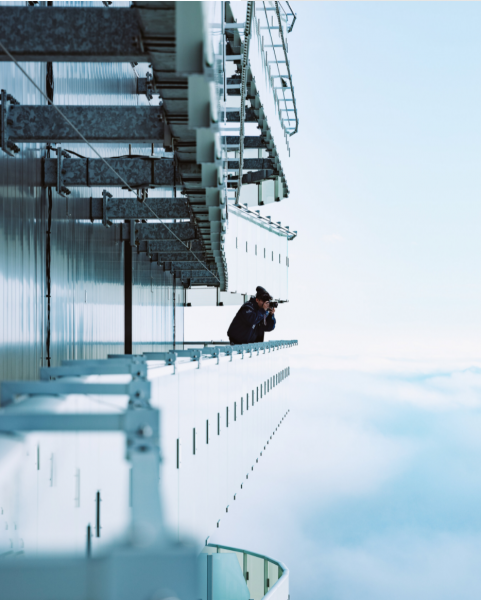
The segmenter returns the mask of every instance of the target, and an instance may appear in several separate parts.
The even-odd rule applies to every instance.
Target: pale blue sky
[[[298,20],[288,42],[300,119],[300,133],[292,138],[292,170],[298,176],[290,179],[290,198],[263,211],[300,232],[290,247],[290,303],[279,312],[279,337],[301,339],[305,349],[313,344],[325,354],[366,353],[423,357],[427,355],[476,356],[481,329],[481,281],[478,276],[481,252],[479,225],[481,221],[481,81],[478,70],[481,42],[478,29],[481,7],[478,3],[398,2],[294,2]],[[219,333],[223,338],[234,308],[216,311]],[[309,306],[307,314],[299,307]]]
[[[288,44],[300,117],[300,133],[292,139],[292,161],[297,178],[290,180],[291,198],[268,208],[267,213],[300,232],[290,248],[290,303],[279,308],[276,338],[300,340],[299,354],[293,365],[295,397],[290,415],[244,498],[216,538],[223,542],[267,552],[284,560],[292,570],[292,597],[325,600],[450,600],[478,598],[481,593],[481,438],[480,401],[481,375],[470,367],[481,366],[479,349],[481,336],[481,179],[480,2],[292,2],[299,16]],[[209,325],[222,336],[235,309],[219,309]]]

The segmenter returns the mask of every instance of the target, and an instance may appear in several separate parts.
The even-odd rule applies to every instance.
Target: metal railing
[[[281,562],[268,557],[264,555],[249,551],[228,546],[213,544],[206,544],[205,553],[209,549],[215,549],[217,553],[235,553],[239,560],[246,583],[250,593],[251,600],[259,600],[263,599],[274,600],[288,600],[289,596],[289,569]]]

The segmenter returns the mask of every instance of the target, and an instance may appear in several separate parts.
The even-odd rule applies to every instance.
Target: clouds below
[[[395,372],[364,372],[357,370],[295,370],[290,381],[292,398],[291,411],[246,489],[216,537],[217,541],[265,553],[284,561],[291,569],[291,597],[296,598],[317,598],[321,600],[398,600],[475,599],[481,594],[481,512],[479,508],[481,493],[481,417],[479,413],[481,371],[475,368],[429,373],[402,372],[399,365]]]

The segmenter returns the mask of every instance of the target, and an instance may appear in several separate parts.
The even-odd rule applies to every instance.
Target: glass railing
[[[236,556],[246,585],[249,593],[249,600],[259,600],[263,599],[276,600],[289,600],[289,570],[283,563],[258,553],[226,546],[214,544],[207,544],[202,552],[207,555],[220,554],[232,554]],[[215,593],[217,580],[222,578],[222,567],[220,562],[220,572],[212,571],[213,580],[211,587],[212,592],[210,600],[225,600],[216,597]]]

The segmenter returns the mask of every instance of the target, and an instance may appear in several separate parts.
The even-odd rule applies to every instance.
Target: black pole
[[[101,500],[100,495],[100,491],[97,491],[96,498],[96,537],[99,538],[100,536],[100,504]]]
[[[133,354],[132,335],[132,307],[133,285],[133,264],[132,247],[128,241],[125,241],[124,246],[124,354]]]
[[[174,271],[173,280],[173,333],[173,351],[175,351],[176,347],[176,276]]]
[[[86,550],[86,554],[89,559],[91,556],[91,527],[90,523],[87,527],[87,538],[86,543],[87,541]]]

